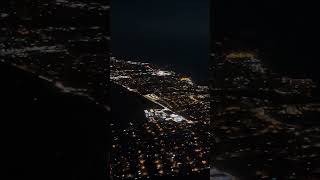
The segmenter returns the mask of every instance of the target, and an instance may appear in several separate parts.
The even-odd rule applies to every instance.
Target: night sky
[[[212,12],[213,16],[211,20],[212,26],[213,41],[220,41],[225,38],[229,38],[228,48],[241,49],[258,49],[267,63],[275,68],[279,71],[287,71],[293,73],[295,72],[308,74],[319,79],[318,61],[319,57],[319,35],[320,31],[317,27],[319,22],[319,12],[316,5],[310,1],[289,1],[263,0],[259,1],[253,0],[213,0]]]
[[[192,76],[196,80],[207,80],[207,74],[209,55],[209,0],[202,0],[200,1],[190,0],[112,0],[111,22],[112,42],[112,51],[115,56],[138,57],[144,58],[148,61],[162,66],[167,64],[179,72],[185,73]]]

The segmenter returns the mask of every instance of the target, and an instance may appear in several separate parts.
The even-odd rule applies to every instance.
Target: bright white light
[[[171,72],[166,71],[162,71],[160,70],[158,71],[157,71],[156,75],[161,76],[167,76],[171,75]]]
[[[178,116],[179,115],[173,114],[171,114],[170,117],[174,118]]]
[[[180,121],[184,120],[184,118],[180,116],[178,116],[174,118],[174,121],[178,122],[182,122]]]

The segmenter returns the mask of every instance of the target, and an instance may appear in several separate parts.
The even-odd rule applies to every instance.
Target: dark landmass
[[[4,141],[2,146],[5,151],[2,155],[4,159],[5,171],[10,179],[22,178],[43,179],[108,179],[105,173],[107,159],[106,154],[108,147],[108,131],[107,126],[109,114],[104,107],[98,105],[92,101],[85,97],[71,94],[63,93],[56,87],[32,74],[21,70],[6,64],[0,63],[0,75],[1,83],[0,94],[1,116]],[[51,153],[55,151],[55,155]]]

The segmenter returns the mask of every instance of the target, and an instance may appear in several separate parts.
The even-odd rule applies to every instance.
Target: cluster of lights
[[[145,115],[147,118],[156,116],[161,117],[161,119],[167,120],[171,120],[176,122],[180,122],[186,119],[181,116],[173,113],[169,114],[167,113],[168,111],[168,109],[151,109],[149,110],[144,110],[145,114]],[[171,112],[170,110],[169,112]]]
[[[155,75],[160,76],[168,76],[172,75],[172,73],[168,71],[166,71],[158,70],[155,74]]]

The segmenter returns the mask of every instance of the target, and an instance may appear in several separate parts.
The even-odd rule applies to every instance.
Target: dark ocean
[[[122,129],[124,129],[128,127],[129,122],[131,122],[135,124],[136,125],[140,125],[146,122],[147,120],[145,116],[144,111],[146,109],[152,108],[159,107],[158,105],[146,99],[138,94],[134,92],[131,92],[127,90],[123,87],[112,82],[111,81],[110,92],[113,95],[110,98],[111,112],[112,120],[116,125]]]
[[[112,3],[111,22],[111,46],[113,55],[120,57],[131,57],[135,59],[146,59],[148,62],[153,63],[162,67],[171,69],[189,76],[197,82],[201,83],[205,82],[208,78],[209,44],[209,1],[177,0],[174,1],[170,0],[155,1],[145,0],[136,1],[118,0]]]

